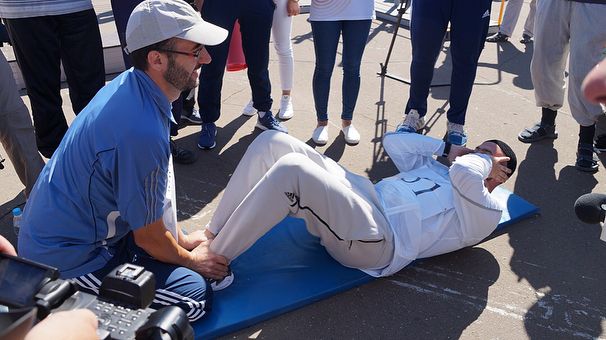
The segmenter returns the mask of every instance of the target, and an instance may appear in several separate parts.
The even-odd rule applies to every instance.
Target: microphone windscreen
[[[604,221],[605,217],[605,209],[601,206],[606,204],[606,195],[602,194],[594,193],[590,193],[581,196],[576,200],[574,208],[577,216],[580,220],[586,223],[593,224],[597,224]]]

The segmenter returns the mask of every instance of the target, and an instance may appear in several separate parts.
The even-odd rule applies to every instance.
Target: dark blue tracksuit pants
[[[427,99],[436,61],[441,48],[448,24],[450,21],[450,52],[452,59],[451,91],[449,98],[450,105],[447,115],[448,121],[459,124],[464,124],[466,112],[475,77],[478,60],[484,45],[490,19],[491,0],[418,0],[412,2],[412,14],[411,31],[412,47],[411,82],[409,98],[405,113],[412,109],[416,109],[422,117],[427,113]]]
[[[268,68],[269,60],[269,45],[273,14],[275,7],[273,0],[205,0],[201,12],[204,20],[227,29],[230,33],[226,41],[216,46],[207,46],[207,50],[212,58],[212,63],[201,66],[198,100],[201,117],[204,123],[215,122],[220,117],[221,103],[221,93],[231,34],[236,20],[239,20],[242,37],[242,46],[248,68],[248,76],[251,88],[254,107],[259,111],[270,111],[272,105],[270,80]]]

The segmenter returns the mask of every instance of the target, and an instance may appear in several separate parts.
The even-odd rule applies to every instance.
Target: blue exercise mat
[[[209,315],[193,325],[197,339],[206,339],[221,336],[255,324],[262,321],[370,281],[372,277],[358,270],[344,267],[331,258],[316,238],[307,233],[303,220],[292,218],[286,218],[231,264],[235,277],[234,283],[226,289],[215,293],[212,310]],[[497,188],[496,193],[499,200],[508,203],[497,230],[520,220],[538,213],[538,208],[516,195],[502,188]]]

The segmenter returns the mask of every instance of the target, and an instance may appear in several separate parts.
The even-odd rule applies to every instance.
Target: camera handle
[[[38,307],[38,312],[37,316],[39,320],[41,320],[48,316],[52,310],[60,306],[71,296],[78,290],[75,284],[67,280],[57,279],[57,280],[46,283],[35,296],[36,307]]]

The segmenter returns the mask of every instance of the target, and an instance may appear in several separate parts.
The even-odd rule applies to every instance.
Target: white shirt
[[[400,270],[417,258],[429,257],[454,251],[478,243],[493,232],[498,224],[503,210],[498,201],[491,196],[484,184],[484,179],[491,173],[492,161],[488,155],[470,154],[458,157],[450,168],[436,161],[432,156],[443,153],[444,143],[439,140],[417,134],[390,133],[384,136],[383,147],[401,173],[397,175],[383,180],[375,186],[386,216],[394,235],[394,256],[391,263],[386,268],[364,271],[373,276],[388,276]]]
[[[311,3],[309,21],[329,21],[352,20],[366,20],[375,19],[374,0],[312,0]]]

